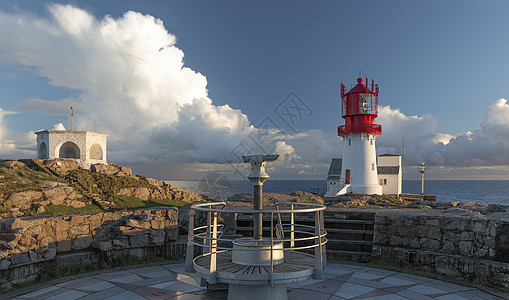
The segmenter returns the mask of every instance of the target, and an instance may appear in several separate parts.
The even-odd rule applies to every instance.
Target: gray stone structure
[[[153,256],[162,256],[170,258],[182,258],[185,252],[184,243],[176,243],[178,235],[178,209],[172,208],[160,208],[142,209],[135,211],[109,212],[75,215],[43,216],[0,220],[0,290],[10,288],[15,284],[27,283],[36,279],[40,272],[46,269],[58,267],[84,266],[98,262],[101,258],[110,260],[114,260],[122,255],[129,255],[141,258]]]
[[[55,130],[42,130],[34,133],[37,135],[37,159],[52,159],[59,158],[75,160],[80,167],[88,169],[94,164],[107,164],[106,155],[106,144],[108,135],[89,131],[77,131]]]

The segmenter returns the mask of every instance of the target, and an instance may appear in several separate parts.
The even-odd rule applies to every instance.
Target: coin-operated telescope
[[[257,155],[248,155],[250,156],[243,155],[242,158],[245,163],[251,163],[251,171],[247,177],[253,184],[254,190],[253,194],[254,202],[254,210],[262,210],[263,203],[262,196],[262,189],[263,183],[270,177],[265,171],[265,163],[275,161],[279,156],[278,154],[268,155],[262,154]],[[262,239],[262,215],[260,212],[255,220],[254,225],[254,229],[253,234],[255,239]]]

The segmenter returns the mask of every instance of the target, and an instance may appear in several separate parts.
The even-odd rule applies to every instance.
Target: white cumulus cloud
[[[504,99],[499,99],[487,108],[479,128],[455,135],[437,133],[437,120],[429,114],[421,116],[406,116],[397,109],[393,109],[388,106],[381,107],[379,116],[376,120],[383,126],[383,134],[377,139],[378,153],[401,153],[402,139],[405,139],[404,145],[405,159],[409,164],[416,164],[423,162],[433,165],[450,166],[448,167],[461,166],[471,167],[476,166],[488,166],[509,165],[509,106]]]
[[[0,58],[34,68],[41,75],[47,78],[52,85],[79,90],[78,99],[30,99],[16,107],[20,109],[37,111],[42,113],[61,112],[74,105],[79,119],[79,128],[109,133],[109,149],[118,152],[118,159],[128,160],[141,158],[151,159],[156,154],[163,154],[168,158],[180,161],[197,160],[216,155],[218,151],[234,147],[241,137],[253,128],[244,114],[227,106],[216,107],[208,97],[206,77],[184,66],[184,53],[175,44],[177,38],[166,30],[162,21],[151,16],[129,11],[117,20],[109,16],[98,19],[85,10],[68,5],[49,5],[49,19],[40,19],[24,14],[11,15],[0,12]]]
[[[15,144],[13,140],[10,132],[6,126],[5,123],[4,119],[6,115],[13,114],[13,112],[7,111],[3,109],[0,106],[0,153],[8,153],[15,149]]]
[[[281,156],[273,165],[279,173],[284,166],[296,174],[318,174],[326,171],[332,157],[341,157],[341,139],[335,135],[334,129],[329,132],[311,129],[284,136],[278,129],[256,128],[241,110],[226,105],[216,106],[208,96],[206,77],[184,65],[184,52],[176,46],[177,38],[167,31],[162,21],[152,16],[130,11],[118,18],[107,16],[99,18],[84,10],[73,6],[55,4],[48,7],[48,18],[39,18],[23,13],[14,14],[0,13],[0,60],[20,64],[48,79],[50,84],[78,91],[70,99],[30,99],[14,108],[48,114],[62,114],[73,105],[79,117],[77,128],[109,133],[109,157],[120,162],[204,163],[217,167],[233,154],[237,157],[248,152],[278,152]],[[377,140],[378,153],[401,153],[402,138],[405,138],[405,158],[407,163],[416,164],[424,161],[432,165],[463,166],[509,165],[509,106],[505,99],[500,99],[488,108],[479,128],[455,136],[437,132],[438,120],[431,115],[408,116],[399,110],[388,106],[381,107],[376,122],[383,125],[383,133]],[[8,113],[0,108],[0,137],[2,154],[14,148],[28,149],[36,144],[32,133],[24,134],[15,142],[2,120]],[[266,138],[270,141],[260,147],[260,141]],[[54,127],[63,130],[62,123]]]
[[[206,76],[184,66],[184,52],[176,46],[176,37],[166,30],[162,21],[151,16],[131,11],[116,19],[109,16],[99,19],[88,12],[74,6],[57,4],[48,6],[49,19],[40,19],[24,14],[11,15],[0,12],[0,27],[5,29],[0,32],[0,59],[31,67],[53,85],[77,90],[80,94],[74,98],[58,99],[30,99],[16,106],[16,109],[34,111],[44,114],[63,114],[73,106],[78,117],[76,128],[103,132],[109,134],[108,149],[113,152],[108,157],[121,161],[187,163],[226,163],[226,158],[233,153],[237,156],[262,151],[256,141],[259,136],[269,135],[271,144],[266,150],[280,151],[280,163],[294,161],[300,159],[294,147],[282,140],[291,136],[282,136],[277,129],[263,130],[252,126],[247,116],[239,110],[226,105],[216,106],[208,96]],[[245,149],[243,153],[235,153],[240,148]],[[62,129],[61,123],[54,128]]]

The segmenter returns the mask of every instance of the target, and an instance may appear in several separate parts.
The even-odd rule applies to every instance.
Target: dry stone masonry
[[[399,211],[385,214],[381,213],[375,215],[375,228],[374,243],[380,245],[387,245],[393,247],[401,247],[434,251],[441,253],[452,254],[478,258],[495,258],[496,254],[496,242],[497,230],[500,225],[500,220],[490,219],[484,216],[472,214],[468,214],[453,216],[448,216],[447,214],[419,213],[417,212],[407,213]]]
[[[442,212],[438,211],[420,211],[386,210],[376,213],[374,229],[373,253],[374,257],[387,256],[394,257],[410,263],[423,271],[462,279],[497,287],[509,287],[509,222],[504,215],[482,215],[478,213],[459,211]]]
[[[53,216],[0,220],[0,286],[9,287],[14,283],[23,282],[24,278],[16,278],[20,268],[24,266],[55,260],[60,256],[82,251],[91,251],[103,253],[106,257],[113,254],[117,251],[160,246],[176,241],[178,232],[178,212],[176,208],[154,208],[128,212],[109,212],[79,215]]]

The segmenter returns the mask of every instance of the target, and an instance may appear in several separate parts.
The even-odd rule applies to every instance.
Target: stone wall
[[[36,277],[34,273],[40,271],[36,264],[59,266],[58,261],[65,257],[72,261],[70,257],[75,254],[91,252],[94,257],[98,258],[97,252],[107,258],[114,258],[120,254],[148,255],[166,252],[165,247],[177,240],[178,232],[178,210],[174,208],[154,208],[128,212],[108,212],[92,214],[22,218],[0,220],[0,287],[9,287],[14,283],[21,283],[27,278],[27,274],[20,274],[21,268],[30,274],[32,279]],[[149,248],[156,248],[156,250],[145,250]],[[185,253],[181,251],[180,258]]]
[[[452,213],[432,211],[405,211],[401,210],[393,211],[389,210],[375,214],[373,253],[374,257],[381,256],[389,256],[398,258],[411,263],[424,271],[497,286],[509,287],[509,267],[508,260],[509,227],[507,221],[501,218],[492,218],[476,213]]]

